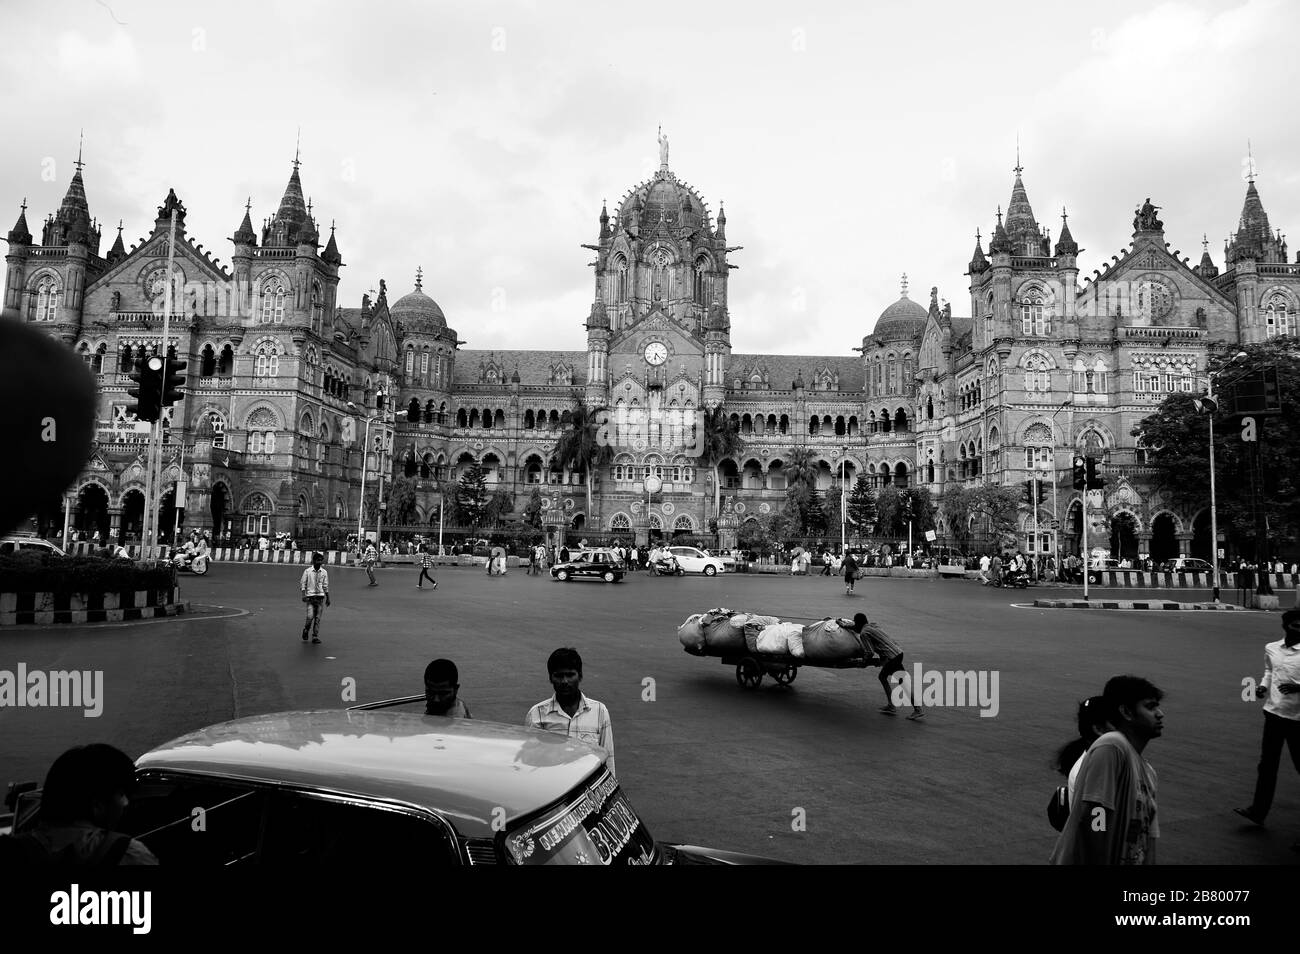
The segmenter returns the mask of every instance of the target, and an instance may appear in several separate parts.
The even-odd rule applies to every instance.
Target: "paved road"
[[[1260,676],[1263,643],[1279,637],[1278,614],[1135,613],[1017,608],[1035,592],[994,590],[963,581],[868,579],[850,599],[836,579],[747,576],[669,579],[633,575],[624,584],[559,583],[513,571],[505,579],[462,568],[440,568],[438,591],[418,591],[410,568],[380,570],[381,586],[367,589],[361,570],[331,569],[335,604],[326,614],[321,647],[301,644],[296,568],[217,564],[207,578],[183,578],[184,595],[197,603],[246,609],[242,617],[96,627],[23,629],[0,634],[0,669],[103,669],[106,681],[104,713],[92,720],[73,710],[0,709],[0,781],[40,777],[55,754],[76,741],[110,740],[134,755],[194,727],[243,715],[293,708],[340,706],[342,681],[355,678],[361,702],[419,691],[422,668],[434,656],[450,655],[462,669],[462,694],[478,717],[519,723],[529,705],[549,694],[544,659],[558,645],[577,645],[586,659],[584,689],[612,710],[621,782],[656,837],[750,851],[801,862],[1041,864],[1054,843],[1043,809],[1058,778],[1047,766],[1054,749],[1072,736],[1076,702],[1122,671],[1147,675],[1166,690],[1166,735],[1147,750],[1159,773],[1163,863],[1296,863],[1289,844],[1300,836],[1300,780],[1285,763],[1269,831],[1247,830],[1229,809],[1250,800],[1261,720],[1258,705],[1241,701],[1241,679]],[[718,605],[791,617],[817,618],[862,610],[896,636],[911,663],[934,669],[998,671],[998,716],[983,719],[975,708],[933,710],[922,724],[876,712],[884,697],[873,670],[802,670],[794,686],[740,690],[729,667],[683,653],[674,631],[684,616]],[[646,679],[653,680],[655,702],[644,701]]]

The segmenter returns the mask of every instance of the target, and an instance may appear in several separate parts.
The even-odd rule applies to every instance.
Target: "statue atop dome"
[[[660,159],[660,172],[667,172],[669,168],[668,162],[669,148],[669,144],[668,137],[662,133],[662,126],[659,127],[658,139]]]

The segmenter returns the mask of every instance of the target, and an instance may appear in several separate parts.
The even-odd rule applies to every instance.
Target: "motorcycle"
[[[998,585],[1002,587],[1025,589],[1029,584],[1029,580],[1026,573],[1013,569],[1008,569],[1003,571],[1002,578]]]
[[[685,576],[685,571],[679,564],[675,557],[667,556],[651,562],[650,567],[653,576]]]
[[[204,576],[209,570],[209,557],[205,554],[197,554],[179,553],[173,559],[173,565],[179,571],[185,571]]]

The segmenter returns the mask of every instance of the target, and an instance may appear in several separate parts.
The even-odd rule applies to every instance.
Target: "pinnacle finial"
[[[422,267],[417,267],[417,272],[416,276],[415,289],[418,291],[422,290]]]
[[[331,234],[333,237],[335,230],[335,220],[331,220]]]
[[[27,204],[25,196],[21,204],[21,211],[25,214],[27,208]]]
[[[300,166],[300,152],[301,130],[301,126],[298,127],[295,151],[295,158],[293,163],[295,170]]]
[[[977,236],[977,245],[982,241],[981,231],[977,226],[976,238]]]
[[[79,172],[83,166],[82,156],[84,141],[84,129],[79,132],[79,142],[78,157],[75,164]]]
[[[997,218],[999,226],[1002,224],[1002,211],[999,203],[997,211]]]
[[[1019,133],[1017,133],[1016,144],[1016,165],[1013,169],[1017,176],[1019,176],[1023,170],[1020,158],[1020,146]]]
[[[908,278],[906,273],[903,273],[901,277],[901,297],[905,298],[908,297]]]
[[[1251,141],[1249,138],[1248,141],[1247,180],[1253,184],[1256,174]]]
[[[246,213],[251,213],[251,195],[247,197],[246,206]]]
[[[1068,215],[1065,205],[1062,208],[1062,216],[1063,222],[1068,221]]]
[[[312,199],[313,198],[309,197],[307,205],[307,212],[310,217],[312,213]]]
[[[120,219],[119,221],[119,225],[117,228],[120,237],[120,235],[123,230],[123,224],[124,220]]]
[[[1208,237],[1207,233],[1203,233],[1203,251],[1208,254]]]

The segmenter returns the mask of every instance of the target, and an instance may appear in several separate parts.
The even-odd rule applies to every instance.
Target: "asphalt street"
[[[439,568],[439,590],[416,590],[413,568],[379,570],[380,587],[369,588],[360,569],[330,568],[334,604],[325,614],[319,647],[300,642],[299,568],[217,563],[205,578],[182,577],[183,595],[210,615],[138,624],[14,629],[0,633],[0,670],[103,670],[106,701],[98,719],[74,709],[0,708],[0,782],[41,778],[54,756],[71,744],[108,740],[135,756],[177,735],[224,719],[279,710],[345,706],[345,687],[355,681],[357,702],[420,692],[424,664],[445,655],[459,664],[463,697],[477,718],[519,723],[530,705],[551,694],[544,662],[554,647],[576,645],[585,661],[584,691],[611,710],[621,783],[656,838],[746,851],[806,863],[1042,864],[1055,842],[1044,808],[1060,778],[1048,766],[1055,749],[1073,737],[1076,705],[1114,674],[1130,672],[1150,678],[1165,690],[1165,734],[1146,750],[1159,775],[1160,861],[1178,863],[1295,864],[1290,846],[1300,835],[1300,780],[1285,757],[1268,829],[1250,829],[1230,810],[1251,800],[1262,720],[1258,703],[1242,701],[1243,680],[1260,678],[1264,643],[1281,637],[1278,613],[1045,610],[1023,607],[1037,592],[990,589],[968,581],[868,579],[849,598],[838,579],[758,576],[655,578],[633,573],[624,583],[560,582],[514,570],[501,579],[467,568]],[[684,617],[719,605],[801,621],[862,611],[899,641],[908,667],[997,673],[997,715],[983,718],[978,708],[933,708],[921,723],[877,712],[885,697],[874,669],[835,671],[804,667],[792,687],[739,688],[732,667],[684,653],[675,632]],[[1187,590],[1158,593],[1188,600]]]

